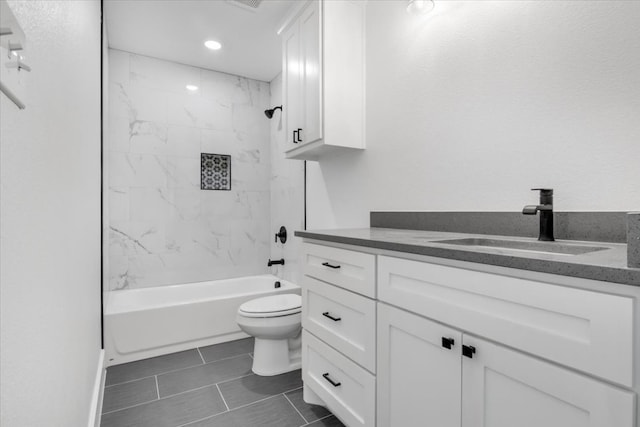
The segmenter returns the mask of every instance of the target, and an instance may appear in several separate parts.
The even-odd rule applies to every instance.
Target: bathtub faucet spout
[[[283,265],[285,264],[285,260],[283,259],[277,260],[273,260],[269,259],[268,262],[268,267],[270,267],[274,265]]]

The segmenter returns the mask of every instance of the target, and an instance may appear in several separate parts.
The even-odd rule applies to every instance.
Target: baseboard
[[[100,427],[103,398],[104,386],[106,374],[105,363],[105,352],[103,348],[99,354],[97,370],[92,395],[88,424],[86,425],[89,427]]]

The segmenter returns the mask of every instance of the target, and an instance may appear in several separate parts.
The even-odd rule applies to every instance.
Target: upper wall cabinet
[[[290,159],[317,160],[329,151],[344,149],[365,149],[364,95],[365,91],[364,24],[365,2],[360,1],[336,0],[329,1],[313,0],[292,10],[281,31],[283,43],[283,111],[288,139],[286,157]]]

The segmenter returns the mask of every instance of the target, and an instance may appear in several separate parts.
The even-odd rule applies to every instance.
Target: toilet
[[[301,368],[301,296],[294,294],[280,294],[254,299],[246,302],[239,307],[236,320],[241,330],[255,338],[252,370],[255,374],[263,376],[273,376]]]

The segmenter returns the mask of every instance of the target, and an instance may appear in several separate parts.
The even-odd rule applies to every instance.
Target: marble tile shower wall
[[[284,153],[288,147],[282,112],[277,111],[271,120],[271,224],[272,236],[283,224],[288,232],[288,238],[285,244],[273,241],[276,239],[271,238],[271,258],[276,259],[285,258],[285,266],[272,266],[272,273],[284,279],[298,283],[299,263],[299,255],[301,251],[301,239],[294,237],[294,231],[304,229],[304,162],[286,159]],[[279,74],[271,83],[271,107],[282,105],[282,78]]]
[[[266,273],[271,241],[270,217],[270,125],[263,112],[270,104],[270,89],[267,83],[160,60],[116,50],[109,50],[109,164],[110,290],[166,285]],[[230,192],[200,190],[200,156],[202,152],[232,155],[232,179]],[[188,84],[199,86],[198,91],[191,93],[184,87]]]

